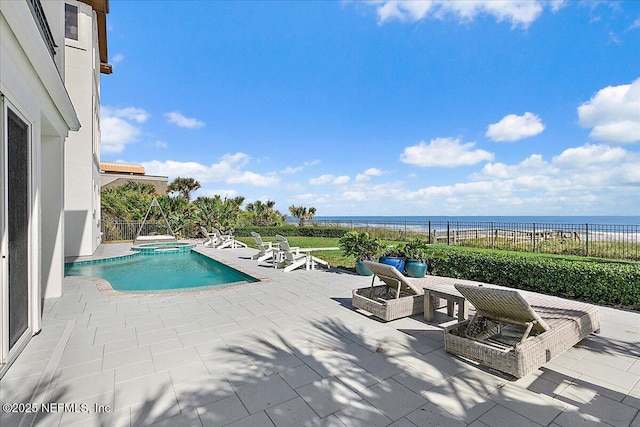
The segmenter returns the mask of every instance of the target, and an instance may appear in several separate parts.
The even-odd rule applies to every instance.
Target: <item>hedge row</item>
[[[251,232],[255,232],[263,236],[274,236],[277,234],[287,237],[293,236],[312,237],[324,237],[339,238],[343,236],[348,230],[344,228],[322,227],[315,227],[311,226],[301,227],[289,225],[289,226],[248,227],[244,227],[234,230],[234,235],[241,237],[251,237]]]
[[[477,281],[586,301],[598,304],[620,306],[635,309],[640,309],[640,264],[629,263],[599,262],[591,260],[572,260],[563,258],[477,251],[464,251],[445,249],[448,255],[447,259],[429,259],[433,274]]]

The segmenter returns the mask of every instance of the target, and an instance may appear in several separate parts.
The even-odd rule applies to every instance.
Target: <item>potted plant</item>
[[[420,278],[425,276],[428,269],[428,265],[427,260],[430,258],[445,258],[446,256],[441,252],[433,248],[433,246],[426,243],[426,241],[417,238],[405,244],[404,248],[405,254],[407,258],[405,268],[407,276],[412,277]]]
[[[355,267],[357,273],[366,276],[370,276],[373,274],[368,267],[361,262],[364,260],[375,260],[380,251],[381,247],[379,239],[371,235],[367,232],[349,231],[342,236],[339,240],[339,245],[345,256],[353,256],[356,258]]]
[[[406,256],[404,248],[404,245],[389,245],[386,249],[378,261],[381,263],[391,265],[395,267],[398,271],[403,272],[405,267],[405,260]]]

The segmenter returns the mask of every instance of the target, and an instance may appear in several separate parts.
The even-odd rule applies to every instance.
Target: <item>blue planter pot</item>
[[[362,262],[363,261],[357,260],[355,264],[355,269],[358,274],[364,276],[372,276],[373,272]]]
[[[379,258],[379,262],[385,264],[390,265],[396,268],[399,272],[403,272],[405,267],[405,258],[403,257],[396,257],[382,256]]]
[[[407,260],[405,265],[406,275],[410,277],[417,278],[421,278],[425,277],[428,267],[428,266],[425,262],[421,262],[416,260]]]

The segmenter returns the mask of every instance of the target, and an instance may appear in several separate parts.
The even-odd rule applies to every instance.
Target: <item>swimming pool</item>
[[[188,252],[196,245],[192,243],[174,242],[168,243],[151,243],[134,246],[130,249],[133,251],[149,254],[152,253],[156,254],[160,253],[179,252]]]
[[[190,251],[164,252],[150,254],[142,253],[107,260],[78,262],[65,264],[65,276],[85,276],[102,278],[109,282],[115,291],[144,292],[191,289],[212,286],[218,287],[241,283],[251,283],[259,280],[199,253]]]

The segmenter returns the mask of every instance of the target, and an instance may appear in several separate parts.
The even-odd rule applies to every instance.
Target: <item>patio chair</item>
[[[327,249],[335,249],[333,248],[312,248],[304,249],[297,247],[291,247],[285,236],[277,235],[279,249],[275,251],[274,264],[274,268],[283,268],[285,272],[289,272],[304,266],[306,270],[312,270],[319,266],[330,267],[328,262],[310,254],[313,251]]]
[[[246,248],[248,246],[244,243],[239,241],[234,238],[233,234],[229,233],[223,235],[215,226],[212,230],[219,243],[213,246],[215,249],[234,248],[242,247]]]
[[[202,243],[206,247],[215,247],[220,242],[218,238],[216,233],[210,233],[204,226],[200,226],[201,234],[202,234],[208,239]]]
[[[398,271],[394,266],[366,260],[362,262],[373,272],[371,286],[352,290],[352,306],[364,310],[383,320],[388,321],[424,312],[424,292],[423,287],[428,283],[428,278],[408,278]],[[376,276],[385,284],[374,286]]]
[[[545,363],[593,333],[598,333],[600,329],[599,312],[596,306],[555,297],[531,294],[526,297],[516,290],[492,287],[461,284],[454,284],[455,288],[476,308],[476,314],[470,319],[445,328],[445,350],[515,377],[520,378],[536,370]]]
[[[250,232],[255,242],[258,249],[258,253],[252,256],[252,259],[261,262],[273,259],[274,255],[274,249],[279,248],[277,242],[274,247],[274,243],[269,241],[265,242],[263,241],[260,234],[255,232]]]

